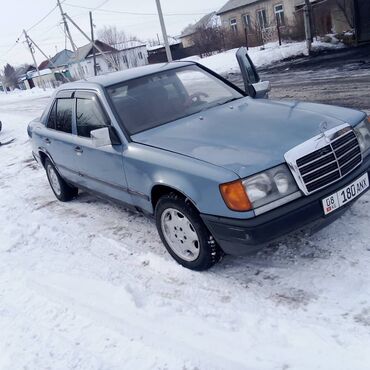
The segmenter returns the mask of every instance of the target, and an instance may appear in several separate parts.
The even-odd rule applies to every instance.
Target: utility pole
[[[168,62],[172,62],[173,60],[170,47],[169,45],[167,33],[164,20],[163,14],[161,6],[160,0],[156,0],[156,3],[159,17],[162,31],[164,41],[166,52]]]
[[[45,87],[43,81],[42,81],[40,72],[35,58],[34,51],[32,47],[32,43],[26,31],[27,30],[23,30],[24,35],[27,43],[27,45],[30,51],[33,61],[35,65],[40,82],[44,91],[45,91]]]
[[[69,28],[68,23],[67,23],[65,14],[61,5],[60,0],[57,0],[57,3],[60,10],[61,14],[65,29],[67,35],[71,43],[72,48],[75,53],[77,49],[76,46],[73,41]]]
[[[49,62],[54,68],[58,68],[57,67],[52,61],[42,50],[31,38],[27,33],[27,36],[32,45],[34,45],[39,51]],[[63,77],[67,79],[70,83],[71,82],[69,78],[68,77],[63,75]]]
[[[118,64],[113,60],[108,60],[110,59],[106,57],[102,49],[94,42],[91,39],[73,20],[68,14],[65,14],[65,16],[77,29],[83,35],[99,52],[106,61],[114,64],[117,70],[120,70],[120,68]]]
[[[74,42],[73,41],[66,18],[66,15],[63,10],[60,0],[57,0],[57,4],[60,10],[62,18],[64,24],[65,32],[69,39],[73,50],[76,57],[77,56],[78,58],[77,52],[77,48]],[[84,77],[84,70],[83,70],[79,60],[77,61],[78,65],[79,71],[82,77],[83,79]]]
[[[95,48],[94,43],[95,45],[94,34],[94,26],[93,22],[92,11],[89,12],[90,18],[91,36],[91,38],[93,46],[93,57],[94,71],[94,75],[97,76],[97,70],[96,57]]]
[[[303,9],[304,11],[304,25],[305,27],[306,43],[309,56],[311,53],[312,45],[312,41],[311,22],[311,7],[310,0],[305,0],[305,5]]]

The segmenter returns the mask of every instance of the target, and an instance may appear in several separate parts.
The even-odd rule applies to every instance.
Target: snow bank
[[[22,101],[26,100],[50,97],[54,91],[55,90],[49,88],[44,91],[43,89],[36,87],[30,90],[21,90],[17,89],[7,93],[0,91],[0,103],[9,103]]]
[[[259,47],[250,48],[248,52],[256,67],[260,67],[272,64],[278,61],[288,58],[301,55],[307,55],[306,42],[288,43],[279,46],[278,42],[266,44],[263,50]],[[204,58],[200,58],[199,56],[193,56],[183,60],[190,60],[195,61],[221,74],[235,73],[239,73],[239,67],[235,56],[237,49],[231,49],[231,50],[208,57]],[[344,45],[340,43],[338,44],[321,42],[316,40],[313,44],[313,50],[332,49],[336,49],[344,47]]]

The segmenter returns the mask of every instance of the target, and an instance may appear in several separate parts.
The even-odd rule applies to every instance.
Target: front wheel
[[[156,224],[161,239],[167,250],[176,261],[183,266],[190,269],[199,271],[208,269],[218,262],[222,256],[222,252],[201,219],[198,213],[191,204],[175,194],[164,195],[158,202],[155,210]]]
[[[59,174],[55,167],[50,160],[46,157],[45,164],[45,168],[49,183],[57,199],[64,202],[71,200],[78,195],[78,188],[71,186],[64,181]]]

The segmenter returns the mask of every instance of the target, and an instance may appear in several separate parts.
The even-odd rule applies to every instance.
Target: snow
[[[260,67],[270,65],[276,62],[284,59],[307,54],[306,42],[285,43],[279,46],[278,42],[273,42],[265,45],[264,50],[258,47],[249,48],[248,53],[253,62],[256,67]],[[184,60],[189,60],[198,62],[211,69],[214,70],[220,74],[239,73],[240,69],[235,55],[238,48],[203,58],[198,56],[194,56],[183,59]],[[313,50],[332,49],[337,49],[345,46],[341,43],[327,43],[319,41],[313,41]]]
[[[365,195],[341,219],[313,236],[301,234],[293,236],[255,256],[242,258],[228,257],[208,272],[198,273],[187,270],[176,264],[165,251],[157,234],[153,221],[84,193],[70,203],[58,203],[49,187],[44,172],[32,159],[26,128],[29,121],[40,115],[51,92],[36,91],[0,94],[0,118],[5,126],[1,135],[16,137],[15,143],[0,149],[0,369],[157,369],[366,369],[370,360],[370,245],[369,210],[370,194]]]

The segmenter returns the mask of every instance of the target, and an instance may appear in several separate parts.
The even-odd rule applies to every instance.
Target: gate
[[[358,42],[363,42],[370,41],[370,0],[355,0],[355,22],[356,34],[356,38]]]

